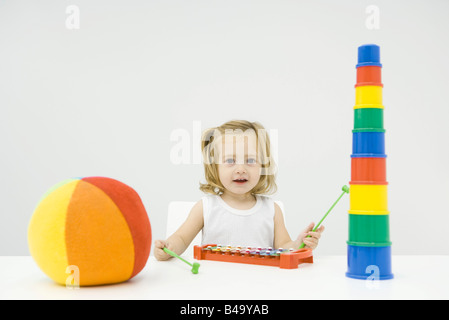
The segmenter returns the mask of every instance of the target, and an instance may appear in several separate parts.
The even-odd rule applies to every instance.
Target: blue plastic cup
[[[348,245],[347,256],[348,270],[347,268],[346,276],[350,278],[366,280],[385,280],[392,279],[393,277],[391,265],[391,246],[379,247],[369,247]]]
[[[386,157],[385,150],[385,132],[353,132],[353,152],[351,157]]]
[[[382,67],[382,64],[380,62],[380,48],[378,45],[372,44],[366,44],[358,47],[358,63],[355,67],[370,66],[378,66]]]

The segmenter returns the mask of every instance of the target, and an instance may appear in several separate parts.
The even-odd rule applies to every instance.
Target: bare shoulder
[[[187,218],[177,231],[177,233],[181,238],[185,240],[185,243],[190,243],[203,226],[203,210],[202,201],[200,200],[194,204]]]
[[[202,200],[198,200],[193,206],[189,214],[189,218],[203,220],[203,202]]]
[[[278,216],[282,216],[283,212],[282,214],[282,210],[279,205],[275,202],[274,203],[275,213],[275,217]]]
[[[275,211],[279,212],[283,212],[282,211],[279,205],[275,202],[274,203]]]
[[[195,203],[191,210],[191,212],[201,212],[202,214],[203,210],[203,200],[201,199]]]
[[[274,219],[275,225],[283,225],[285,221],[284,222],[284,217],[283,212],[280,206],[276,203],[273,205],[275,206]]]

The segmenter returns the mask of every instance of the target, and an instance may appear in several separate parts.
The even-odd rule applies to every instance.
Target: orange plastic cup
[[[386,180],[386,158],[377,158],[373,157],[369,158],[357,157],[353,157],[351,160],[351,179],[350,184],[370,184],[387,185],[388,183]]]
[[[381,67],[379,66],[364,66],[357,68],[357,79],[355,87],[367,85],[378,86],[384,87],[381,81]]]

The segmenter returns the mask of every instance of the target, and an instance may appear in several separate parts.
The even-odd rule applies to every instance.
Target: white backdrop
[[[28,255],[27,226],[35,206],[45,191],[57,182],[68,178],[97,175],[111,177],[130,185],[140,194],[149,214],[154,239],[164,238],[168,205],[172,200],[197,201],[202,195],[198,187],[203,178],[203,167],[197,160],[200,130],[234,119],[258,121],[275,134],[272,138],[277,150],[279,191],[273,196],[284,203],[289,233],[294,237],[311,221],[318,221],[340,194],[341,186],[349,183],[357,52],[358,45],[373,43],[380,45],[383,70],[387,163],[391,233],[394,254],[448,254],[449,194],[449,107],[447,93],[449,86],[449,38],[448,1],[352,1],[220,0],[101,1],[73,0],[13,1],[0,1],[0,167],[2,171],[0,186],[0,255]],[[324,223],[326,229],[317,251],[321,254],[346,254],[348,197],[345,196]],[[180,133],[191,155],[184,153],[186,163],[179,164],[173,152],[179,145]]]

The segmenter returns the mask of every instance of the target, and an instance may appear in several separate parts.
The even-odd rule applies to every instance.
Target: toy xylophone
[[[225,246],[214,244],[207,244],[209,245],[194,246],[194,258],[198,260],[208,260],[229,262],[251,264],[270,266],[277,266],[283,269],[293,269],[298,268],[298,265],[302,263],[313,263],[312,249],[305,248],[297,250],[291,249],[279,249],[255,247],[239,247]]]

